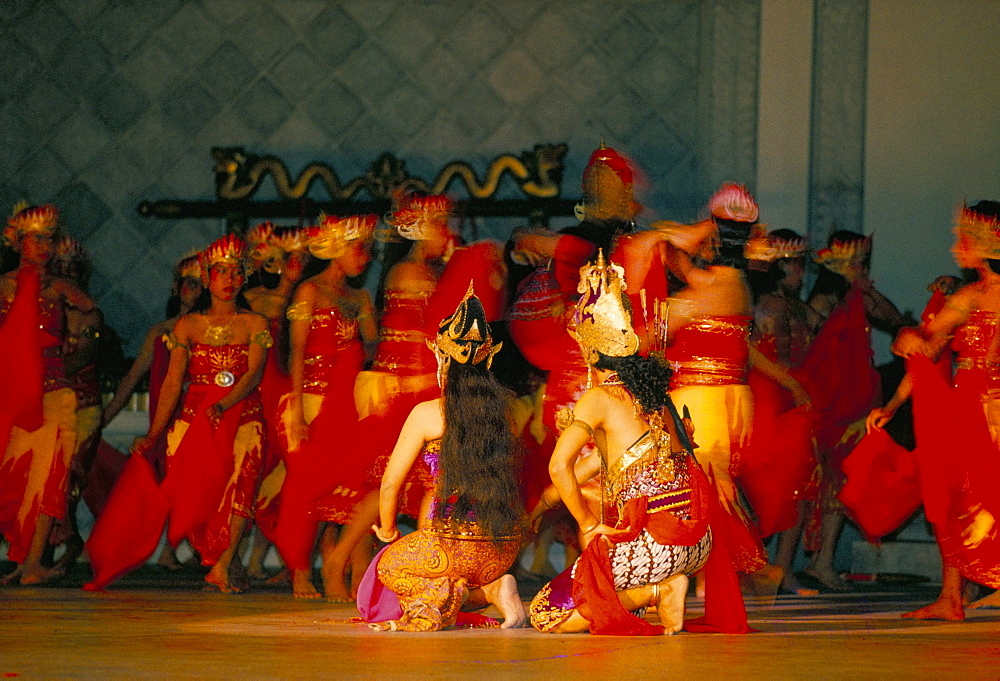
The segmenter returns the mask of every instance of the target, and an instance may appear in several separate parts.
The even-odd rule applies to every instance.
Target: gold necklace
[[[217,346],[225,345],[231,342],[233,338],[232,326],[238,313],[234,312],[230,317],[228,323],[224,325],[213,325],[210,318],[207,318],[207,327],[205,331],[205,342],[210,345]]]

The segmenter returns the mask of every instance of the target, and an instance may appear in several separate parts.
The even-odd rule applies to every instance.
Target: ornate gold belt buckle
[[[220,387],[231,387],[235,382],[235,375],[229,371],[224,370],[217,373],[214,378],[215,384]]]

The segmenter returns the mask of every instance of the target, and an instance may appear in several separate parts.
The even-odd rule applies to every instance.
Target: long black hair
[[[502,387],[483,362],[476,364],[463,364],[452,360],[448,368],[443,393],[445,427],[440,450],[440,473],[434,517],[460,525],[472,516],[495,542],[521,534],[523,506],[518,486],[521,453],[519,441],[514,432],[510,392]]]
[[[718,252],[712,263],[743,270],[747,268],[747,260],[745,256],[745,248],[753,227],[755,223],[730,220],[721,218],[714,218],[718,229],[719,241]]]

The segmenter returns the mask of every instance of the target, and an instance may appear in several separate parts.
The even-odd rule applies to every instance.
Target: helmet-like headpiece
[[[637,211],[633,193],[634,180],[632,166],[613,149],[605,146],[603,142],[592,154],[583,173],[582,184],[583,196],[581,210],[583,214],[600,220],[615,219],[627,221],[632,219]]]
[[[453,360],[461,364],[478,364],[485,360],[487,370],[491,365],[493,357],[502,348],[502,343],[493,343],[484,308],[479,298],[475,295],[471,281],[469,287],[454,313],[442,321],[434,342],[427,342],[429,348],[439,354],[446,364]]]
[[[22,237],[27,234],[38,234],[50,236],[54,233],[58,224],[59,212],[56,206],[50,204],[41,206],[29,207],[22,202],[14,207],[14,212],[8,219],[3,235],[6,242],[13,245]]]
[[[216,240],[199,254],[200,272],[203,284],[207,286],[209,282],[209,274],[212,266],[222,263],[238,264],[244,267],[244,261],[246,257],[246,243],[236,235],[229,234]]]
[[[975,255],[984,259],[1000,259],[1000,218],[990,215],[985,215],[963,204],[956,217],[954,230],[957,237],[968,236]]]
[[[267,221],[250,229],[246,235],[249,265],[253,270],[262,269],[267,272],[280,275],[282,269],[284,253],[276,241],[273,223]]]
[[[732,183],[724,183],[709,200],[708,207],[711,214],[714,218],[736,222],[751,223],[757,222],[759,215],[759,208],[754,198],[747,190],[745,186]]]
[[[871,252],[873,234],[863,238],[846,241],[835,240],[832,245],[817,252],[815,261],[835,273],[846,276],[851,272],[855,271],[865,263]]]
[[[310,230],[308,238],[308,249],[313,256],[327,260],[335,259],[343,255],[346,251],[348,243],[358,240],[368,240],[372,238],[377,220],[377,215],[357,215],[341,218],[321,214],[321,221],[318,226]]]
[[[401,198],[399,206],[392,214],[391,222],[401,236],[406,239],[416,241],[427,239],[434,228],[447,229],[447,222],[453,211],[453,202],[451,198],[445,195],[432,195],[424,196],[411,194]]]
[[[632,327],[630,310],[626,307],[624,269],[615,263],[607,264],[600,249],[596,264],[588,264],[581,267],[578,292],[582,294],[576,306],[571,332],[582,348],[586,360],[592,365],[599,359],[597,352],[612,357],[626,357],[635,354],[639,348],[639,340]]]

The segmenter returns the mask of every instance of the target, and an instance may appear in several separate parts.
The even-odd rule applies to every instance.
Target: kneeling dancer
[[[438,378],[443,396],[417,405],[406,420],[383,476],[379,498],[380,526],[374,528],[380,541],[393,542],[371,565],[358,597],[359,605],[374,630],[435,631],[455,624],[462,605],[479,586],[486,601],[496,605],[504,618],[503,629],[521,626],[526,618],[513,576],[506,573],[520,552],[522,512],[515,467],[518,440],[515,435],[509,397],[488,369],[501,344],[493,344],[483,306],[470,287],[455,313],[442,322],[432,348],[438,360]],[[398,496],[409,470],[421,456],[434,475],[436,488],[428,526],[400,539],[396,523]],[[373,616],[363,605],[378,600],[382,616]],[[399,602],[386,607],[386,599]]]
[[[582,267],[574,333],[598,381],[561,421],[566,426],[558,441],[549,466],[554,489],[581,526],[582,557],[539,591],[529,610],[532,625],[543,632],[566,633],[588,630],[597,634],[636,635],[675,634],[685,627],[684,610],[689,575],[707,567],[713,598],[724,595],[725,613],[714,607],[698,630],[746,632],[746,618],[732,566],[723,542],[718,556],[713,550],[712,514],[721,512],[708,480],[689,452],[686,433],[677,431],[679,421],[667,395],[669,368],[659,360],[638,356],[639,341],[631,326],[620,265],[606,266],[602,255],[595,264]],[[601,472],[602,507],[597,514],[588,507],[579,484]],[[655,606],[663,626],[653,626],[635,615]],[[576,461],[579,451],[593,439],[601,455]],[[543,506],[554,496],[552,487],[543,496]]]

